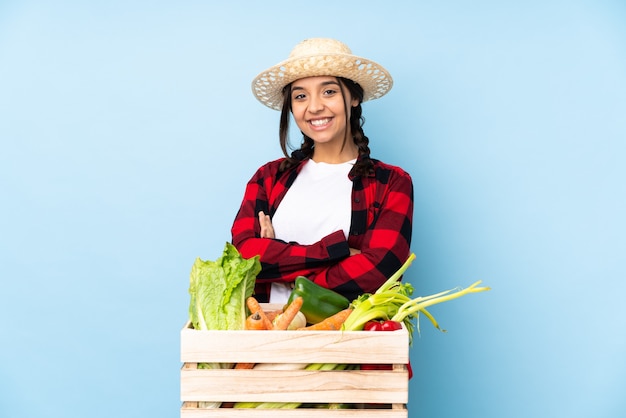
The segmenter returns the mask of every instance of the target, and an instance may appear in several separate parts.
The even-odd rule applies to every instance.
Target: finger
[[[268,238],[269,228],[270,226],[271,228],[271,223],[267,214],[266,216],[262,210],[258,214],[259,221],[260,227],[260,237],[263,238]]]

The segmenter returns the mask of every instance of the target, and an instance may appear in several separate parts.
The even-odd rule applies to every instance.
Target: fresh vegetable
[[[283,313],[276,317],[274,321],[273,328],[275,330],[287,330],[288,327],[300,311],[303,304],[303,298],[299,296],[292,300],[284,310]]]
[[[287,328],[287,330],[296,330],[298,329],[306,326],[306,318],[302,312],[298,311],[292,320],[289,324]],[[281,321],[282,313],[281,313],[276,316],[276,318],[272,321],[274,325],[275,326],[278,321]]]
[[[288,330],[296,330],[300,328],[305,327],[307,324],[306,318],[303,313],[299,311],[289,325],[287,329]]]
[[[246,300],[246,304],[252,315],[253,314],[259,314],[265,326],[265,329],[269,330],[273,329],[273,325],[271,320],[270,320],[257,300],[253,296],[249,296]]]
[[[282,310],[271,310],[267,311],[264,311],[264,312],[266,316],[272,324],[273,324],[275,320],[278,315],[282,314]]]
[[[436,328],[441,329],[435,319],[426,309],[432,305],[455,299],[465,295],[489,290],[489,287],[479,287],[480,280],[465,289],[452,289],[429,296],[412,298],[413,288],[410,283],[402,283],[400,279],[415,257],[412,253],[401,268],[395,273],[373,294],[364,294],[342,308],[337,310],[337,303],[331,308],[335,313],[319,313],[330,306],[324,294],[329,295],[331,301],[337,302],[344,297],[337,293],[319,286],[302,276],[297,279],[289,303],[301,298],[300,313],[304,315],[312,326],[297,329],[347,330],[352,331],[364,329],[378,331],[393,331],[404,326],[409,331],[410,345],[414,328],[413,320],[424,314]],[[292,364],[284,363],[270,364],[262,363],[254,365],[254,369],[277,370],[342,370],[353,366],[343,364]],[[302,404],[295,402],[284,403],[270,402],[240,402],[234,404],[234,408],[285,409],[298,408]],[[246,300],[246,304],[252,313],[258,313],[262,320],[265,314],[256,300],[249,295]],[[242,364],[241,368],[251,367],[247,364]],[[413,375],[408,363],[409,376]],[[290,308],[286,305],[285,312]],[[310,320],[307,312],[312,316]],[[272,325],[266,329],[273,329]]]
[[[269,319],[256,299],[252,297],[248,297],[247,303],[255,312],[248,316],[246,320],[246,330],[285,330],[289,328],[296,318],[300,314],[302,319],[298,323],[306,323],[304,316],[299,310],[302,304],[302,298],[297,298],[288,306],[286,310],[275,317],[273,322],[270,322]],[[233,369],[251,369],[255,367],[256,363],[237,363]],[[268,329],[268,322],[270,326]]]
[[[227,242],[221,257],[214,261],[204,261],[199,258],[196,259],[191,271],[189,291],[190,297],[189,316],[194,328],[198,330],[241,330],[245,328],[245,321],[248,315],[246,307],[246,299],[253,293],[256,277],[261,268],[258,256],[248,259],[244,259],[233,245]]]
[[[388,320],[384,321],[372,320],[365,324],[363,329],[367,331],[390,331],[399,330],[403,328],[400,322]]]
[[[252,369],[255,367],[256,363],[247,363],[239,362],[241,363],[237,363],[234,367],[234,369],[239,370],[247,370]]]
[[[350,316],[352,312],[352,308],[347,308],[331,316],[316,324],[313,324],[303,328],[300,328],[300,330],[333,331],[342,329],[342,326],[346,319]]]
[[[261,267],[258,256],[250,259],[244,259],[233,245],[227,242],[224,249],[222,256],[215,261],[204,261],[198,258],[194,262],[190,276],[189,295],[190,293],[189,318],[195,330],[244,330],[247,316],[246,299],[253,293],[256,276],[260,271]],[[210,369],[231,368],[233,364],[217,363],[198,363],[198,369]],[[199,402],[199,408],[219,408],[221,402]]]
[[[248,316],[246,320],[245,327],[246,330],[267,330],[266,324],[264,322],[259,312],[257,312]]]
[[[388,320],[382,321],[374,320],[366,323],[363,329],[365,331],[394,331],[402,329],[402,324],[396,321]],[[393,366],[390,364],[362,364],[360,368],[363,370],[392,370]],[[407,365],[408,374],[408,378],[411,379],[413,375],[412,368],[410,362]]]
[[[287,303],[291,303],[293,299],[299,296],[303,298],[303,305],[301,309],[306,318],[308,323],[315,324],[347,308],[351,304],[348,299],[336,292],[318,285],[304,276],[298,276],[294,282],[294,287]]]
[[[274,364],[260,363],[255,366],[254,369],[271,370],[305,370],[309,371],[324,370],[345,370],[348,366],[345,364],[317,363],[310,364],[294,363],[280,363]],[[282,402],[238,402],[234,404],[233,408],[277,409],[295,409],[301,406],[303,403],[295,402],[286,403]]]
[[[435,319],[426,309],[430,306],[455,299],[471,293],[475,293],[490,290],[490,287],[477,287],[482,281],[477,281],[465,289],[449,290],[425,297],[410,298],[414,287],[409,283],[403,283],[399,280],[415,258],[415,254],[411,254],[399,270],[395,273],[373,294],[366,293],[360,296],[351,303],[353,311],[344,323],[342,329],[350,331],[362,330],[367,322],[374,320],[390,320],[398,322],[403,322],[409,332],[410,343],[411,343],[414,329],[413,321],[421,313],[425,315],[437,329],[441,329]]]
[[[333,410],[342,409],[353,409],[354,407],[353,405],[344,403],[331,403],[330,405],[329,403],[327,409]]]
[[[257,363],[254,368],[257,370],[269,370],[276,371],[297,370],[303,370],[307,367],[307,363]]]
[[[248,330],[267,330],[266,325],[263,321],[259,311],[248,316],[246,320],[246,324],[245,329]],[[234,369],[252,369],[256,363],[242,363],[240,362],[235,365]]]

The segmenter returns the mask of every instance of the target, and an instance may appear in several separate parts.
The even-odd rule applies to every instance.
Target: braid
[[[303,139],[300,150],[299,150],[301,154],[299,156],[301,157],[300,160],[304,159],[309,158],[313,155],[313,151],[314,141],[309,137],[305,135],[303,135]]]
[[[353,174],[359,176],[365,176],[373,173],[374,165],[370,157],[369,139],[365,134],[362,128],[365,121],[364,117],[362,115],[362,111],[361,104],[360,104],[353,108],[350,122],[353,135],[353,141],[358,146],[359,158],[353,168]]]
[[[350,120],[350,128],[353,136],[353,140],[358,149],[359,157],[352,170],[352,174],[359,176],[366,176],[374,173],[374,164],[370,157],[369,138],[366,136],[362,127],[365,123],[365,119],[362,115],[362,108],[361,104],[363,99],[364,93],[362,87],[358,84],[349,79],[341,78],[340,79],[349,91],[351,95],[359,100],[359,104],[352,108]]]

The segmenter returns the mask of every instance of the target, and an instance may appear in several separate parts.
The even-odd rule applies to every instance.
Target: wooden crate
[[[199,418],[268,417],[298,418],[311,417],[407,418],[408,386],[408,371],[406,367],[409,358],[408,333],[405,329],[391,332],[342,331],[197,331],[188,322],[181,331],[181,418]],[[285,363],[392,364],[392,370],[335,370],[331,371],[273,370],[197,369],[197,363]],[[308,408],[266,410],[223,408],[207,409],[198,407],[198,402],[301,402],[305,404],[328,403],[352,403],[357,409],[339,409],[335,410]]]

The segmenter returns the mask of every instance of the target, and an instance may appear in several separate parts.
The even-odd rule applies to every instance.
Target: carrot
[[[282,310],[272,310],[270,311],[265,311],[265,313],[268,319],[273,323],[275,319],[278,315],[282,314]]]
[[[267,316],[263,310],[259,303],[254,297],[251,296],[247,298],[246,303],[252,314],[259,313],[264,324],[267,330],[273,329],[272,323]]]
[[[241,370],[248,369],[253,369],[256,363],[237,363],[234,368],[235,369]]]
[[[297,314],[300,310],[303,304],[303,297],[298,296],[285,308],[282,314],[275,319],[273,330],[286,330]]]
[[[316,324],[311,325],[306,327],[300,328],[297,330],[320,330],[325,331],[340,330],[343,324],[352,312],[354,310],[351,308],[347,308],[331,316]]]
[[[266,326],[262,318],[260,313],[258,312],[253,313],[246,318],[245,325],[245,330],[267,330]],[[255,363],[236,363],[234,369],[251,369],[255,367]]]
[[[257,312],[250,315],[246,318],[245,325],[245,329],[248,330],[265,330],[267,329],[265,324],[259,312]]]

